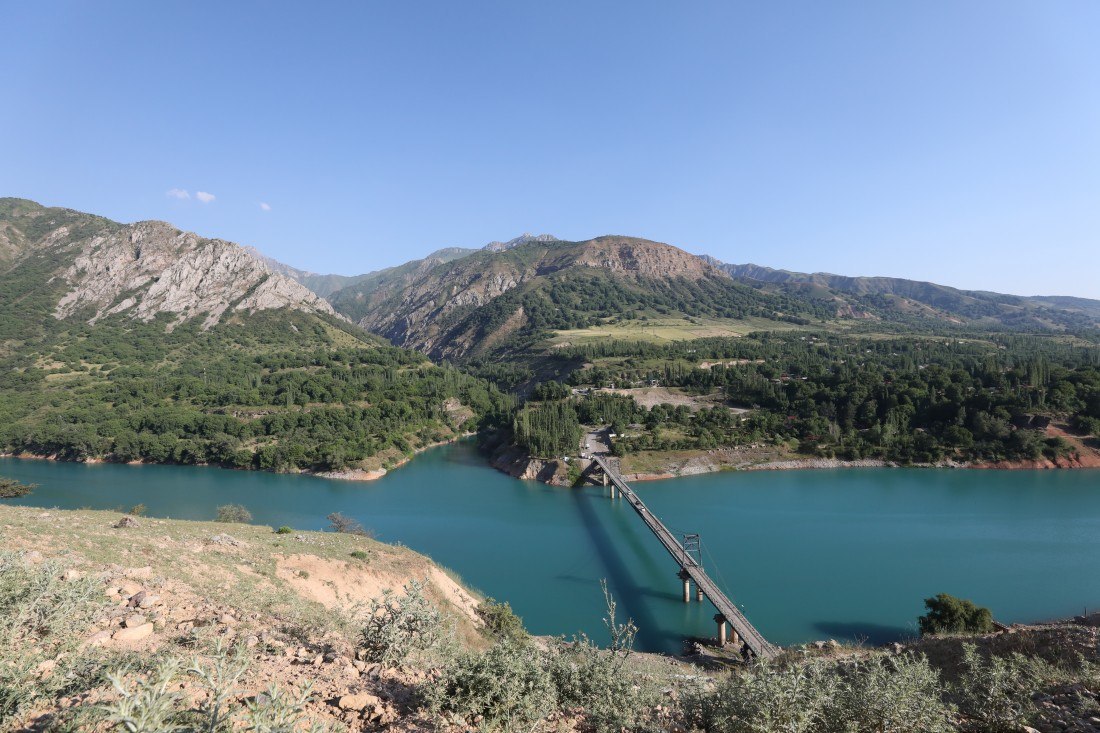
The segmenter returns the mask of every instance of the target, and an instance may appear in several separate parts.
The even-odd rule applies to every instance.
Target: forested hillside
[[[234,244],[177,231],[158,221],[126,225],[64,209],[47,209],[31,202],[0,199],[0,451],[55,456],[63,459],[197,463],[276,470],[384,467],[419,447],[472,430],[483,420],[507,420],[512,400],[486,382],[430,363],[423,355],[389,346],[335,315],[324,301]]]
[[[416,448],[475,429],[482,420],[498,418],[509,410],[512,401],[482,380],[432,364],[419,354],[384,345],[333,320],[285,310],[261,313],[204,331],[190,323],[166,333],[163,322],[140,324],[123,322],[71,326],[0,362],[0,450],[87,460],[211,463],[240,468],[333,470],[367,463],[372,468],[396,462]]]
[[[784,445],[801,455],[848,459],[878,458],[901,463],[972,462],[1074,458],[1081,448],[1045,430],[1052,421],[1061,421],[1077,434],[1100,436],[1100,346],[1095,342],[1072,342],[1051,337],[1005,335],[967,339],[846,337],[820,332],[759,333],[737,339],[704,339],[665,345],[613,341],[562,350],[560,355],[586,364],[569,375],[567,386],[596,390],[578,397],[551,383],[537,387],[533,396],[543,402],[541,420],[529,415],[517,429],[518,441],[536,450],[546,446],[559,451],[576,439],[579,424],[613,426],[616,452],[698,450],[759,444]],[[709,398],[687,404],[642,406],[630,395],[651,384]]]

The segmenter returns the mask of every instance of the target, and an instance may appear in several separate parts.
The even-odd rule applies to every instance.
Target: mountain
[[[1052,296],[1019,296],[981,291],[964,290],[928,282],[888,277],[854,277],[823,273],[807,274],[749,264],[739,265],[725,263],[708,256],[703,256],[708,262],[732,277],[746,281],[781,285],[790,294],[822,300],[832,300],[845,306],[838,309],[838,315],[860,313],[890,320],[917,319],[948,324],[966,324],[973,327],[1006,328],[1015,330],[1092,329],[1100,323],[1100,301],[1079,298]]]
[[[103,218],[66,209],[44,207],[30,201],[0,198],[0,311],[22,310],[21,327],[42,323],[47,315],[55,320],[76,319],[92,324],[115,314],[145,322],[163,319],[167,329],[197,318],[208,329],[230,314],[285,308],[317,314],[336,315],[328,303],[291,278],[272,272],[265,263],[238,245],[223,240],[203,238],[154,220],[123,225]]]
[[[338,311],[398,345],[419,350],[435,358],[460,359],[533,338],[551,329],[567,329],[591,325],[605,318],[636,317],[640,312],[737,318],[750,315],[775,319],[813,312],[797,303],[739,283],[701,259],[670,245],[630,237],[606,236],[579,243],[534,237],[510,246],[489,248],[446,263],[421,262],[384,286],[366,290],[360,285],[335,293],[331,300]]]
[[[415,449],[471,430],[487,415],[506,414],[510,400],[483,380],[431,364],[423,355],[391,346],[337,315],[326,301],[236,244],[182,232],[163,222],[119,223],[91,215],[15,199],[0,199],[0,453],[43,455],[66,459],[208,464],[283,471],[322,470],[381,471]]]
[[[556,236],[548,234],[534,235],[527,233],[521,235],[506,242],[494,241],[487,244],[483,249],[492,252],[502,252],[524,244],[535,243],[550,243],[560,241]]]
[[[421,259],[412,260],[401,265],[373,272],[360,276],[357,282],[327,296],[338,312],[355,321],[363,319],[371,304],[404,287],[425,272],[438,265],[461,259],[480,250],[453,247],[438,250]]]
[[[267,267],[273,272],[295,280],[322,298],[326,298],[338,290],[351,286],[370,276],[369,274],[350,276],[335,274],[321,274],[299,269],[267,256],[254,247],[250,246],[243,246],[245,251],[264,262]]]

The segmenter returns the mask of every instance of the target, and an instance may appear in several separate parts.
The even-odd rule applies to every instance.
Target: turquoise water
[[[1100,471],[974,471],[923,469],[850,469],[716,474],[634,485],[639,494],[674,533],[699,532],[705,549],[704,565],[770,640],[782,644],[832,637],[882,642],[912,634],[925,597],[941,592],[972,598],[1007,623],[1070,615],[1100,604]],[[714,634],[710,603],[682,604],[676,566],[629,507],[609,500],[601,488],[565,489],[512,479],[486,466],[469,444],[431,449],[379,481],[366,483],[199,467],[91,465],[0,458],[0,474],[40,485],[32,495],[10,503],[47,507],[108,509],[144,503],[152,516],[211,520],[217,504],[245,504],[259,523],[319,530],[332,510],[354,516],[386,542],[401,542],[456,570],[470,584],[495,598],[509,601],[535,634],[571,634],[582,630],[603,641],[601,578],[606,578],[622,609],[638,622],[642,649],[678,652],[685,636]]]

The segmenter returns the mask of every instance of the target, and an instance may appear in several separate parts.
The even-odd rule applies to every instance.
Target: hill
[[[1050,296],[1027,297],[980,291],[962,290],[929,282],[887,277],[854,277],[822,273],[809,274],[769,268],[751,264],[741,265],[727,264],[712,258],[706,258],[712,264],[733,277],[743,280],[782,285],[787,292],[799,293],[808,298],[828,298],[847,305],[852,313],[861,312],[885,319],[918,325],[921,320],[931,324],[965,324],[971,327],[1025,331],[1095,329],[1100,322],[1100,301],[1078,298]]]
[[[64,209],[49,209],[24,200],[0,200],[0,391],[0,451],[69,459],[198,463],[273,470],[379,470],[399,462],[418,448],[475,429],[481,420],[506,410],[511,401],[481,380],[430,363],[424,356],[387,345],[336,315],[329,305],[294,280],[274,272],[235,243],[201,238],[156,221],[127,225]]]
[[[396,344],[418,350],[438,359],[465,359],[524,347],[538,341],[556,329],[582,328],[610,319],[631,319],[662,315],[744,318],[752,316],[779,321],[793,317],[824,315],[812,305],[737,282],[701,259],[669,245],[631,237],[607,236],[581,242],[531,240],[505,248],[485,250],[447,263],[424,263],[399,282],[366,293],[355,288],[333,294],[334,307],[366,328]]]

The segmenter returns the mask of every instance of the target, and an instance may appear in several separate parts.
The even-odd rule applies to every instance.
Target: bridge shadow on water
[[[572,489],[571,493],[581,522],[589,534],[596,554],[607,572],[607,582],[618,604],[617,614],[619,622],[624,622],[627,617],[633,618],[638,628],[638,646],[648,650],[655,650],[675,648],[689,635],[686,629],[681,633],[661,628],[661,624],[649,606],[651,599],[676,599],[675,594],[659,593],[640,583],[621,553],[619,548],[608,529],[607,523],[598,516],[593,503],[601,498],[610,503],[610,498],[597,496],[585,489]],[[587,579],[577,576],[563,576],[566,580],[574,579],[581,582],[592,582]],[[646,552],[639,552],[637,557],[649,559],[646,565],[654,565]],[[670,568],[670,582],[674,574]]]
[[[881,645],[913,638],[916,634],[916,629],[897,626],[885,625],[872,622],[819,621],[813,624],[814,629],[830,638],[850,642],[864,642],[873,646]]]

